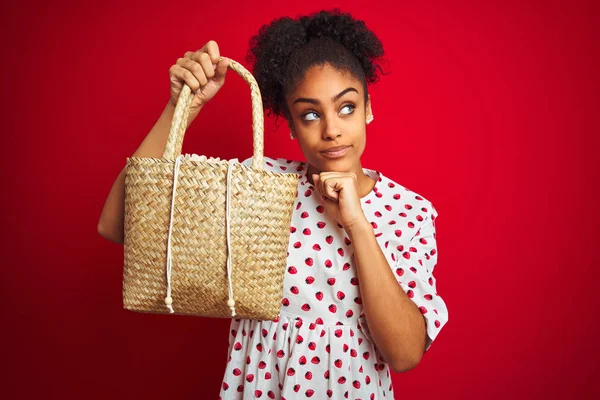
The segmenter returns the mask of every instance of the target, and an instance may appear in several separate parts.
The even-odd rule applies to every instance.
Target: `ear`
[[[373,115],[371,105],[371,98],[369,93],[366,107],[366,119],[368,120]]]
[[[295,139],[295,134],[293,125],[288,119],[288,127],[290,131],[290,137],[292,140]]]

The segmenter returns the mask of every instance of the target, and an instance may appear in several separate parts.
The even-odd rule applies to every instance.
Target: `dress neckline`
[[[376,196],[379,191],[381,182],[383,176],[381,172],[376,170],[362,167],[364,173],[372,179],[375,180],[375,184],[369,193],[368,193],[363,197],[360,198],[361,203],[370,203],[371,197]],[[300,178],[300,185],[304,186],[308,185],[314,189],[313,185],[308,182],[308,178],[307,174],[308,170],[308,166],[306,162],[303,162],[303,171]]]

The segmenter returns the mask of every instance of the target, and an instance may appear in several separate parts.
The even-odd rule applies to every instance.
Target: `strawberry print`
[[[266,399],[371,399],[394,398],[390,368],[375,345],[364,314],[357,269],[354,260],[354,247],[345,230],[328,215],[307,178],[307,162],[264,157],[265,171],[299,174],[299,180],[290,224],[287,254],[279,315],[272,321],[231,319],[227,363],[219,395],[221,400]],[[448,319],[448,311],[444,302],[437,292],[433,273],[438,257],[435,235],[436,209],[427,199],[374,170],[363,168],[364,172],[376,182],[373,190],[360,200],[365,216],[398,284],[415,304],[425,319],[429,348]],[[242,163],[251,168],[252,157]]]

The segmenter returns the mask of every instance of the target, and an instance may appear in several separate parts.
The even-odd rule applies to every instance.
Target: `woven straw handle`
[[[264,118],[261,94],[257,83],[252,74],[236,61],[230,59],[228,67],[239,74],[249,85],[251,90],[252,112],[253,145],[254,151],[253,155],[252,168],[256,170],[263,170],[264,138]],[[172,160],[181,154],[183,140],[187,125],[190,108],[194,95],[188,85],[184,83],[178,99],[173,118],[167,143],[163,154],[163,158]]]

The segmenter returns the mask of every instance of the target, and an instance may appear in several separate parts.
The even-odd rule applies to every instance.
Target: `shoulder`
[[[303,171],[305,167],[305,163],[304,161],[285,159],[287,158],[274,158],[263,156],[264,166],[266,171],[281,173],[299,173]],[[253,156],[242,161],[241,164],[250,168],[252,167]]]
[[[375,174],[379,172],[378,182],[376,186],[376,201],[380,203],[384,209],[398,217],[414,221],[414,225],[419,225],[427,219],[436,220],[438,213],[431,200],[413,189],[405,186],[380,172],[375,170]]]

